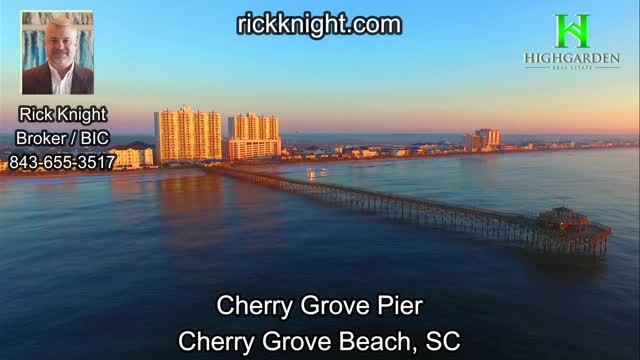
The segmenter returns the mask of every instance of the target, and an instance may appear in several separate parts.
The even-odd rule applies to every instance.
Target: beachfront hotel
[[[496,130],[484,128],[485,129],[476,130],[475,133],[476,135],[481,137],[482,141],[482,147],[487,147],[487,146],[491,147],[500,145],[500,130]]]
[[[249,113],[245,115],[238,115],[228,118],[229,132],[229,138],[225,147],[228,149],[228,159],[232,161],[237,160],[264,158],[281,155],[281,139],[279,135],[279,119],[275,116],[259,116],[254,113]]]
[[[477,130],[473,133],[465,134],[462,141],[462,145],[465,147],[467,152],[486,152],[493,151],[501,145],[500,134],[500,130],[489,129],[484,127],[483,129]]]
[[[160,165],[170,161],[192,161],[223,158],[222,147],[221,114],[216,112],[206,112],[194,111],[184,104],[178,111],[166,110],[154,113],[154,121],[156,145],[155,152],[156,164]]]

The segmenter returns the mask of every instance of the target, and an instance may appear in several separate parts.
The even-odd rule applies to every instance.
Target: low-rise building
[[[362,158],[362,151],[358,149],[351,149],[348,155],[350,154],[351,157],[356,158]]]
[[[146,167],[154,166],[153,157],[153,147],[142,144],[135,144],[133,145],[122,145],[113,147],[109,152],[109,153],[117,155],[113,165],[113,170],[136,169]]]
[[[366,158],[378,156],[378,151],[371,150],[367,149],[363,150],[361,152],[363,158]]]
[[[507,144],[503,144],[498,146],[499,150],[504,151],[515,151],[520,150],[520,146],[519,145]]]
[[[573,210],[568,208],[564,206],[539,213],[538,219],[539,223],[546,227],[563,231],[584,231],[589,224],[589,220],[586,216],[577,213]]]

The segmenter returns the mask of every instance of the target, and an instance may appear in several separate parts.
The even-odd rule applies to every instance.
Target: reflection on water
[[[286,217],[279,205],[281,193],[271,191],[264,191],[260,187],[230,180],[216,174],[210,174],[203,176],[185,177],[167,180],[157,183],[156,189],[160,203],[160,210],[167,229],[167,240],[170,246],[183,250],[200,251],[209,251],[226,241],[230,241],[238,237],[251,238],[249,246],[256,249],[270,248],[281,245],[281,237],[269,235],[278,233],[281,227],[286,221]],[[201,265],[207,267],[211,264],[199,264],[191,262],[188,266],[193,269]]]
[[[307,168],[307,180],[314,182],[318,176],[323,177],[329,176],[328,175],[328,168],[325,167],[318,169],[310,167],[311,168]]]
[[[194,222],[207,218],[212,214],[224,215],[223,211],[224,197],[222,190],[222,178],[218,176],[208,176],[204,176],[186,177],[168,180],[160,182],[158,189],[162,205],[161,209],[168,222],[181,218]]]
[[[166,180],[158,183],[156,187],[160,203],[160,209],[163,216],[163,220],[168,230],[168,241],[171,247],[190,248],[190,249],[208,247],[223,242],[226,236],[226,231],[223,225],[226,219],[225,206],[225,198],[223,190],[223,178],[216,176],[204,176],[192,176]]]

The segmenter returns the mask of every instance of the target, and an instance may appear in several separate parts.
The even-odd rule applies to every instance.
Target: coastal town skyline
[[[466,131],[458,135],[459,139],[423,139],[392,144],[381,139],[377,141],[359,141],[327,142],[311,135],[312,143],[304,145],[298,140],[287,141],[280,134],[280,119],[277,115],[266,116],[253,113],[238,114],[227,118],[226,122],[219,112],[194,110],[184,103],[178,110],[166,108],[154,113],[154,128],[153,141],[146,142],[142,139],[149,135],[131,135],[136,139],[126,142],[113,142],[110,147],[96,144],[92,147],[83,147],[83,151],[111,154],[114,158],[111,168],[118,170],[146,169],[189,165],[206,167],[222,165],[227,166],[236,162],[273,162],[308,161],[379,160],[409,158],[421,158],[480,153],[512,153],[517,152],[616,148],[621,147],[638,147],[637,139],[632,140],[613,136],[609,138],[584,138],[579,140],[568,138],[552,140],[546,139],[524,138],[517,141],[503,141],[500,129],[482,127],[471,132]],[[48,135],[36,134],[30,149],[34,154],[42,156],[41,150],[50,151],[50,147],[44,146],[50,141]],[[14,150],[22,150],[4,142],[0,136],[0,172],[8,171],[8,163],[3,158]],[[79,149],[71,146],[65,150],[78,155]],[[20,134],[26,130],[16,130],[16,140]],[[222,123],[228,123],[227,129],[223,130]]]
[[[439,127],[412,130],[401,127],[384,129],[378,128],[366,128],[346,129],[331,127],[320,127],[308,129],[298,128],[288,123],[288,118],[286,122],[281,128],[281,133],[289,135],[298,134],[346,134],[381,135],[390,134],[394,135],[411,134],[439,134],[448,135],[465,133],[476,128],[485,127],[498,127],[490,125],[497,122],[490,120],[470,123],[468,127],[443,128]],[[219,111],[213,106],[199,108],[194,106],[190,106],[191,102],[175,102],[176,106],[172,107],[167,106],[156,109],[142,122],[123,128],[119,126],[111,126],[115,123],[120,123],[122,119],[110,117],[110,122],[106,126],[112,134],[154,136],[153,116],[155,112],[171,109],[177,109],[185,105],[191,107],[195,111],[219,113],[224,120],[230,117],[252,113],[262,116],[277,116],[282,119],[280,112],[264,112],[252,110],[233,112],[225,112]],[[627,131],[615,129],[599,129],[583,128],[566,130],[554,128],[524,129],[515,129],[508,127],[500,129],[505,134],[513,135],[550,136],[556,135],[561,136],[637,136],[639,129],[632,129]],[[34,129],[42,128],[38,123],[25,123],[21,124],[17,122],[17,116],[13,115],[8,118],[0,118],[0,134],[12,134],[17,128]],[[49,123],[47,127],[53,130],[66,130],[73,129],[72,125],[61,123]],[[228,122],[222,121],[222,134],[228,134]],[[344,123],[352,123],[353,119],[345,119]],[[438,120],[426,120],[432,123]],[[84,106],[88,106],[92,103],[88,102]],[[448,123],[442,119],[441,123]],[[82,105],[83,101],[77,102]]]

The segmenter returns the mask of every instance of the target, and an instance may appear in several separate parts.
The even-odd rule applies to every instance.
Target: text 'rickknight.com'
[[[305,11],[302,16],[286,16],[283,11],[278,11],[274,16],[270,11],[266,11],[261,15],[255,15],[250,11],[246,11],[243,16],[238,16],[236,31],[238,35],[306,35],[315,40],[323,39],[327,35],[401,35],[403,30],[402,19],[398,16],[356,16],[350,22],[344,11],[334,16],[330,11],[326,11],[321,15],[314,16],[310,11]]]

